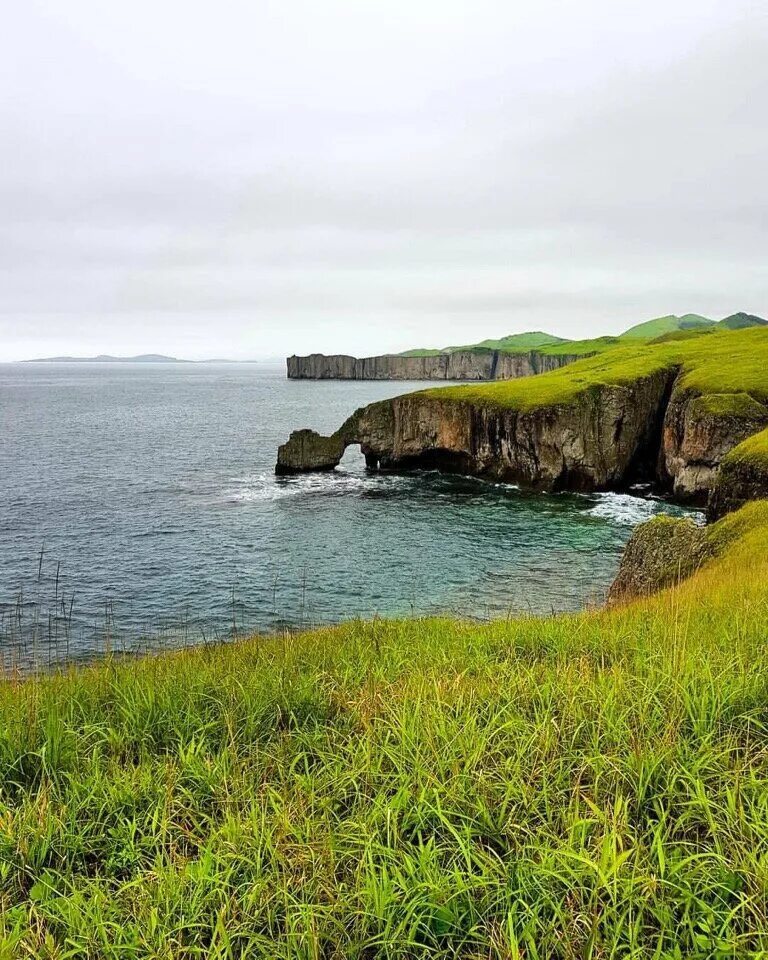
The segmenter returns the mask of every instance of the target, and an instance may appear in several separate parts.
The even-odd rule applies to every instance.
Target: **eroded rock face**
[[[578,356],[541,354],[535,351],[519,354],[512,354],[491,350],[471,350],[425,357],[408,357],[391,355],[357,358],[351,356],[314,354],[306,356],[292,356],[287,359],[288,379],[351,379],[374,380],[464,380],[475,381],[516,378],[553,370],[582,358]]]
[[[690,519],[677,519],[666,516],[659,516],[637,527],[630,538],[625,549],[618,574],[608,593],[608,602],[613,603],[642,597],[677,583],[691,575],[712,555],[706,529],[698,526]]]
[[[685,388],[674,366],[622,385],[594,385],[570,402],[523,411],[415,393],[376,403],[357,411],[330,439],[306,431],[300,431],[279,451],[278,472],[332,468],[340,460],[346,446],[359,442],[369,467],[396,470],[430,468],[481,476],[553,491],[621,489],[640,481],[654,482],[681,500],[706,503],[710,493],[715,499],[709,513],[715,517],[757,495],[768,495],[766,478],[729,466],[723,484],[718,485],[718,474],[726,456],[738,444],[768,424],[768,408],[746,394],[696,396]]]
[[[669,484],[677,499],[705,503],[709,492],[714,488],[721,463],[732,448],[768,424],[768,409],[746,394],[698,396],[679,389],[674,392],[664,417],[663,441],[660,450],[659,470],[661,479]]]
[[[707,519],[713,522],[726,514],[739,509],[751,500],[768,499],[768,464],[760,461],[734,460],[726,458],[721,467],[707,507]]]
[[[662,371],[627,385],[594,387],[572,403],[525,411],[479,405],[414,393],[373,404],[356,412],[323,447],[316,434],[306,441],[307,430],[294,435],[280,451],[277,469],[318,469],[302,459],[305,449],[309,459],[327,469],[334,456],[337,463],[348,444],[359,443],[369,466],[387,469],[435,468],[514,482],[548,490],[578,490],[611,489],[649,478],[646,467],[655,463],[662,427],[662,415],[675,371]]]
[[[276,468],[276,473],[283,474],[333,469],[340,461],[345,449],[343,438],[337,434],[330,437],[324,437],[314,431],[305,429],[292,432],[288,441],[279,447]]]

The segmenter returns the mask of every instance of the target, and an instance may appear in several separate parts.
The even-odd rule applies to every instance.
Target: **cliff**
[[[281,473],[334,468],[349,444],[359,444],[369,468],[395,470],[433,468],[511,482],[549,491],[622,489],[641,481],[651,481],[677,498],[704,504],[717,486],[721,465],[733,450],[768,425],[768,331],[709,335],[706,345],[678,342],[618,350],[527,381],[434,389],[408,394],[361,408],[329,439],[305,430],[293,435],[279,450],[276,470]],[[734,479],[729,492],[722,490],[719,502],[742,502],[753,494],[740,494]],[[757,489],[760,483],[742,466],[742,492]]]
[[[277,472],[284,473],[336,467],[347,446],[359,443],[369,468],[393,469],[434,468],[512,482],[547,490],[574,490],[609,489],[652,477],[666,402],[675,372],[660,371],[627,385],[588,391],[575,402],[524,411],[485,406],[420,393],[410,394],[370,405],[357,411],[330,439],[299,430],[278,451]]]
[[[708,506],[708,519],[715,520],[730,512],[737,510],[749,501],[759,499],[768,499],[768,430],[764,430],[747,439],[733,449],[724,458]]]
[[[341,355],[312,354],[307,356],[292,356],[287,359],[288,379],[417,380],[467,380],[476,381],[509,379],[533,375],[557,369],[578,359],[582,359],[584,355],[552,355],[533,350],[521,353],[512,353],[496,350],[462,350],[427,356],[385,355],[363,358]]]

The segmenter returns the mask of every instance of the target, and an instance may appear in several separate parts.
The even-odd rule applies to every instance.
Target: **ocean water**
[[[427,472],[405,475],[367,474],[359,450],[350,450],[335,473],[278,479],[273,472],[277,447],[295,427],[333,431],[357,406],[423,386],[409,383],[287,381],[283,365],[0,364],[0,650],[5,658],[87,656],[109,649],[207,642],[251,630],[269,630],[341,621],[345,618],[445,612],[476,618],[579,609],[603,599],[633,525],[659,511],[681,512],[662,501],[626,495],[534,495],[509,486]]]

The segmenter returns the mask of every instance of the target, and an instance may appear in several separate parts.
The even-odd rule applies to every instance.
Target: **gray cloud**
[[[654,314],[692,310],[718,315],[740,308],[768,314],[765,278],[768,133],[763,114],[768,77],[768,18],[750,2],[542,2],[344,3],[210,2],[116,5],[80,0],[62,4],[32,0],[12,10],[0,47],[0,84],[16,93],[0,101],[0,338],[4,360],[43,353],[160,350],[187,355],[263,356],[318,349],[368,352],[458,341],[536,327],[574,336],[605,333]]]

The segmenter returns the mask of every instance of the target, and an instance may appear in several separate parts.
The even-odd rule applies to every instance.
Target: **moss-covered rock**
[[[713,553],[707,530],[697,525],[690,519],[677,519],[666,516],[659,516],[637,527],[627,544],[617,576],[609,591],[608,600],[614,602],[648,595],[685,579],[696,571]]]

